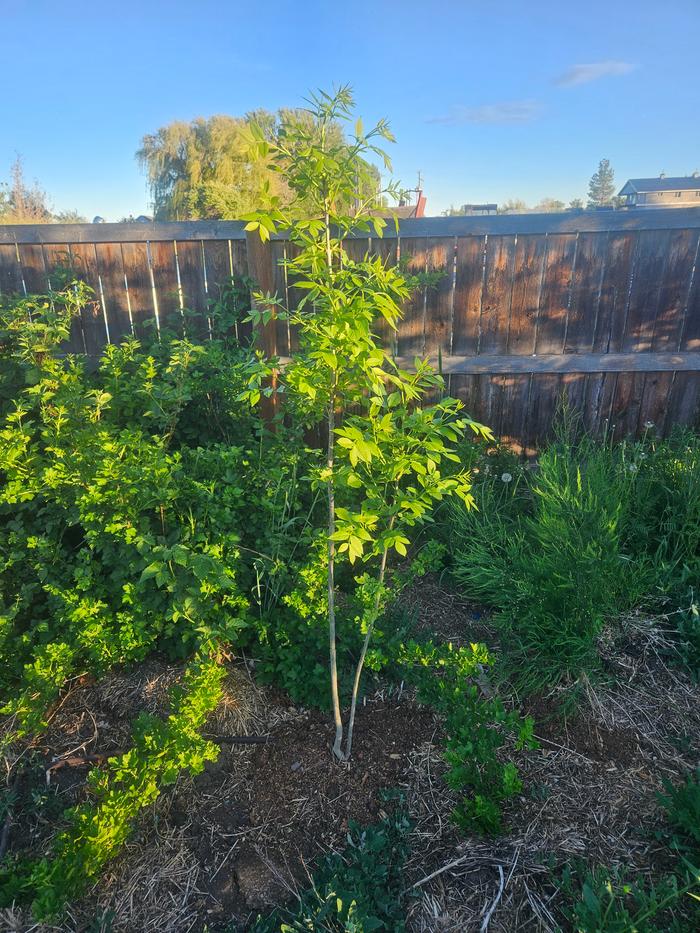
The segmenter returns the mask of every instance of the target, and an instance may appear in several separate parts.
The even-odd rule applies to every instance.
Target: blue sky
[[[56,209],[77,208],[89,218],[98,213],[111,220],[147,210],[148,192],[134,154],[143,135],[174,119],[298,105],[309,89],[350,82],[365,122],[387,115],[398,141],[392,149],[396,177],[414,186],[418,169],[424,174],[429,214],[470,201],[582,197],[600,157],[610,158],[620,185],[631,175],[687,174],[700,167],[700,134],[697,50],[700,37],[700,0],[589,0],[585,3],[507,0],[494,4],[480,0],[358,0],[344,4],[314,0],[267,0],[257,3],[216,0],[90,0],[0,0],[4,86],[0,102],[0,179],[6,178],[17,151],[23,156],[26,174],[47,189]]]

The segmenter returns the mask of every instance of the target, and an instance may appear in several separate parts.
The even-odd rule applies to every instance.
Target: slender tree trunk
[[[326,202],[324,211],[325,229],[325,239],[326,259],[330,276],[333,277],[332,256],[330,229],[330,205]]]
[[[342,749],[343,727],[338,678],[334,578],[335,543],[332,538],[335,531],[334,451],[335,407],[335,388],[338,374],[334,372],[334,382],[329,403],[327,424],[328,428],[327,453],[328,483],[328,606],[330,665],[332,700],[335,725],[335,736],[332,753],[341,761],[344,757]],[[324,206],[326,258],[329,276],[333,275],[330,233],[330,206],[326,198]]]
[[[335,738],[332,751],[339,760],[343,758],[342,746],[343,732],[342,714],[340,704],[337,663],[334,573],[335,543],[332,537],[335,531],[335,507],[333,471],[334,465],[334,426],[335,422],[334,401],[334,393],[332,393],[328,413],[328,431],[327,464],[329,475],[327,487],[328,491],[328,610],[331,688],[335,728]]]
[[[382,555],[378,580],[379,586],[375,599],[373,618],[368,626],[361,652],[356,668],[352,696],[351,707],[347,733],[345,752],[345,760],[350,757],[352,749],[353,733],[357,702],[362,673],[368,647],[379,612],[379,603],[381,596],[381,588],[384,582],[388,552],[389,548],[385,547]],[[393,516],[389,527],[393,527],[394,521]]]

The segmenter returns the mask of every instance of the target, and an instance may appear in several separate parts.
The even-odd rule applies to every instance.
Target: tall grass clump
[[[478,509],[470,512],[452,506],[448,524],[454,576],[465,594],[495,608],[504,646],[506,664],[520,689],[536,689],[561,679],[572,680],[597,668],[596,639],[606,619],[639,604],[661,609],[676,621],[679,658],[697,673],[700,659],[700,617],[696,600],[700,581],[700,438],[688,431],[677,431],[667,440],[657,440],[649,431],[640,441],[617,444],[577,435],[576,426],[565,420],[557,427],[557,438],[528,469],[514,459],[503,469],[503,453],[484,457],[473,492]]]
[[[479,511],[471,514],[453,508],[454,538],[454,575],[463,589],[471,596],[495,607],[510,662],[522,688],[536,689],[562,677],[574,678],[595,666],[595,640],[607,615],[621,605],[632,602],[639,589],[638,573],[622,544],[629,481],[617,470],[609,449],[585,438],[574,445],[562,439],[544,452],[535,471],[520,470],[518,475],[491,472],[482,479],[477,495]]]

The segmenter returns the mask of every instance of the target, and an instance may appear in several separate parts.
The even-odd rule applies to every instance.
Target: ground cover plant
[[[252,927],[255,933],[275,933],[279,931],[352,931],[393,930],[397,933],[405,930],[403,902],[406,894],[402,871],[408,854],[408,835],[411,824],[400,806],[391,818],[387,817],[377,825],[368,827],[352,826],[348,838],[348,845],[343,855],[335,853],[325,859],[315,874],[309,887],[301,896],[298,906],[257,920]]]

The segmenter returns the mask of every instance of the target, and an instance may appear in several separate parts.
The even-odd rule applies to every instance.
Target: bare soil
[[[258,913],[293,897],[296,886],[308,884],[310,867],[319,855],[344,848],[351,821],[366,825],[386,816],[384,791],[408,786],[411,755],[420,746],[434,741],[439,725],[432,711],[417,706],[407,694],[375,695],[358,708],[352,762],[338,764],[331,752],[333,729],[330,714],[293,707],[284,696],[257,688],[243,664],[230,665],[223,705],[207,729],[221,741],[221,755],[196,778],[184,777],[144,813],[124,851],[87,897],[71,907],[66,922],[58,927],[31,924],[27,911],[0,918],[0,930],[86,931],[95,918],[111,916],[110,931],[163,930],[245,930]],[[86,798],[85,777],[95,762],[82,763],[79,757],[86,754],[95,759],[129,746],[130,724],[141,709],[165,714],[169,689],[180,680],[182,669],[151,663],[126,674],[114,674],[97,684],[77,682],[55,713],[47,733],[27,758],[10,829],[9,850],[19,854],[48,852],[62,810]],[[268,739],[265,744],[241,746],[225,742],[226,737],[251,734]],[[56,767],[67,755],[69,764]]]

